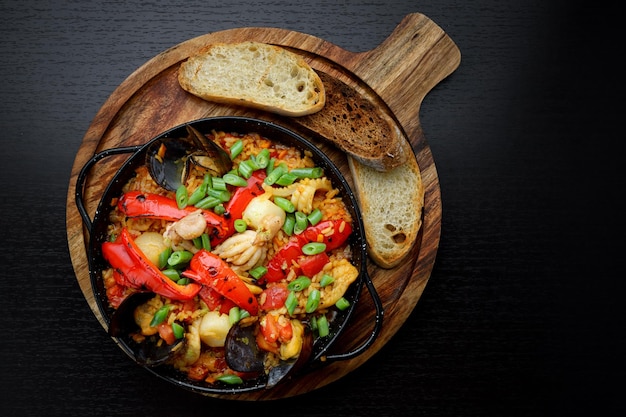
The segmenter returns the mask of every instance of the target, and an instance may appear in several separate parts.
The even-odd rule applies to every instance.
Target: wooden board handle
[[[373,50],[353,55],[344,65],[367,83],[387,104],[407,131],[419,128],[419,110],[424,97],[440,82],[448,76],[459,66],[461,58],[460,50],[448,35],[440,27],[427,17],[418,13],[406,16],[385,41]]]

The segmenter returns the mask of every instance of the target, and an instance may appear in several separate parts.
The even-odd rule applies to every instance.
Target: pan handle
[[[135,153],[144,145],[137,145],[135,146],[121,147],[108,149],[95,154],[92,158],[85,163],[78,175],[75,190],[75,200],[77,208],[82,218],[83,222],[91,235],[92,229],[92,220],[86,210],[83,199],[84,184],[86,180],[86,177],[91,167],[101,160],[107,157],[127,153]]]
[[[326,362],[336,360],[344,360],[351,359],[361,354],[371,346],[376,339],[382,328],[384,312],[382,302],[367,271],[367,267],[363,267],[365,283],[374,303],[376,311],[376,315],[373,330],[367,339],[359,346],[353,350],[345,353],[329,355],[325,356]]]

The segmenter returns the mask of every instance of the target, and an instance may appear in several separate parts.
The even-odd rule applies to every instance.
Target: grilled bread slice
[[[318,73],[325,87],[326,97],[326,104],[322,110],[313,114],[293,119],[293,123],[319,135],[333,144],[361,163],[378,171],[386,171],[402,165],[413,154],[408,154],[402,144],[407,141],[396,123],[383,109],[384,105],[376,97],[368,95],[367,91],[359,91],[338,79],[322,72]]]
[[[404,164],[385,172],[381,172],[359,162],[353,158],[348,159],[357,197],[361,211],[367,243],[368,254],[377,265],[384,268],[392,268],[400,264],[413,247],[422,224],[422,214],[424,203],[424,190],[419,166],[408,141],[404,141],[405,152],[412,154]]]
[[[197,54],[190,57],[179,66],[178,79],[180,86],[190,93],[208,101],[247,106],[287,116],[302,116],[316,112],[323,108],[325,103],[325,92],[323,84],[316,72],[298,55],[281,47],[257,42],[248,41],[237,43],[219,43],[208,45]]]

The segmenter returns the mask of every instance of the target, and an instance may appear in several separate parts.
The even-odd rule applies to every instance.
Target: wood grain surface
[[[626,310],[623,270],[622,149],[622,109],[619,104],[623,79],[615,60],[623,20],[617,2],[459,0],[310,0],[299,2],[284,0],[83,0],[77,1],[1,0],[0,87],[1,280],[0,416],[4,417],[259,416],[270,415],[388,417],[392,416],[463,417],[621,417],[626,415],[622,380],[626,370]],[[393,336],[366,361],[334,382],[304,394],[270,401],[239,401],[198,395],[165,382],[131,361],[103,330],[79,286],[68,244],[67,212],[70,177],[79,150],[92,124],[104,132],[116,122],[98,113],[115,94],[118,106],[138,95],[129,89],[120,95],[118,88],[145,63],[191,38],[238,28],[276,28],[313,35],[335,46],[309,39],[343,56],[351,63],[338,67],[376,89],[408,130],[420,126],[435,164],[442,205],[441,233],[434,266],[417,304]],[[418,12],[437,23],[462,51],[462,63],[421,100],[418,119],[389,93],[380,90],[385,74],[370,74],[364,82],[367,65],[358,56],[390,56],[379,48],[406,16]],[[95,135],[88,153],[94,153],[100,139]],[[394,94],[414,94],[397,87]],[[379,71],[403,72],[399,67]]]
[[[370,261],[368,269],[385,308],[383,329],[372,348],[356,358],[332,364],[297,378],[293,383],[254,393],[220,396],[227,399],[250,400],[283,398],[312,391],[338,379],[360,366],[385,345],[398,330],[415,307],[430,276],[438,249],[441,225],[441,207],[439,183],[435,163],[420,126],[419,111],[423,99],[432,88],[456,69],[460,62],[460,51],[448,35],[429,18],[421,14],[411,14],[406,16],[384,42],[371,51],[352,53],[315,36],[277,28],[239,28],[215,32],[188,40],[157,55],[135,71],[115,90],[101,108],[84,136],[73,165],[67,197],[67,235],[72,262],[79,285],[91,309],[104,327],[105,323],[96,305],[90,283],[86,247],[89,238],[75,205],[75,185],[78,172],[95,153],[106,149],[144,143],[164,130],[188,121],[216,115],[242,115],[274,120],[273,116],[248,109],[206,102],[188,94],[179,87],[176,74],[179,63],[209,43],[251,40],[280,45],[300,54],[317,70],[341,80],[356,89],[380,98],[381,110],[391,114],[406,134],[414,150],[422,175],[425,191],[424,222],[420,240],[402,265],[390,270],[380,269]],[[365,288],[352,323],[336,344],[334,351],[347,351],[359,345],[371,331],[375,311]],[[84,202],[92,216],[106,185],[125,157],[115,157],[93,167],[85,183]],[[328,153],[346,176],[350,177],[346,156],[324,143],[316,143]]]

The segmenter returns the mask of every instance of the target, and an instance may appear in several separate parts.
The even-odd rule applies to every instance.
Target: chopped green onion
[[[266,274],[268,270],[265,266],[261,265],[259,265],[249,271],[250,275],[256,280],[260,279],[260,278]]]
[[[208,196],[198,202],[195,206],[197,208],[204,209],[213,208],[222,203],[222,201],[218,198],[212,196]]]
[[[231,196],[230,192],[227,190],[223,190],[213,189],[214,188],[207,190],[207,192],[208,196],[213,197],[217,199],[222,203],[230,200]]]
[[[321,279],[320,282],[320,286],[323,287],[324,287],[333,283],[335,278],[327,274],[324,274]]]
[[[240,308],[239,315],[239,320],[243,319],[250,316],[250,314],[247,310],[241,309]]]
[[[269,175],[274,170],[276,158],[272,157],[269,161],[266,168],[266,174]]]
[[[317,208],[311,212],[307,217],[308,220],[311,225],[315,225],[321,221],[323,216],[323,215],[322,211],[318,208]]]
[[[224,205],[220,203],[221,204],[219,204],[213,208],[213,210],[216,214],[221,215],[222,215],[225,213],[225,209]]]
[[[295,207],[291,201],[283,197],[274,197],[274,203],[283,210],[288,213],[292,213],[295,211]]]
[[[177,283],[179,285],[186,285],[190,283],[190,279],[186,277],[182,277],[184,278],[179,279]]]
[[[179,324],[175,322],[173,324],[172,322],[172,327],[173,333],[176,339],[181,339],[184,335],[184,327]]]
[[[328,321],[325,315],[321,315],[321,316],[317,318],[317,326],[318,334],[320,337],[324,337],[329,335],[329,326]]]
[[[347,309],[350,305],[350,303],[346,298],[342,297],[335,303],[335,305],[338,309],[343,311],[343,310]]]
[[[197,238],[193,238],[192,241],[193,244],[196,249],[201,249],[202,247],[202,242],[201,237],[195,237]]]
[[[173,252],[168,259],[167,263],[171,266],[178,266],[186,264],[190,261],[194,254],[185,250],[179,250]]]
[[[158,263],[157,265],[159,269],[164,269],[167,265],[167,261],[170,256],[172,252],[172,251],[171,247],[168,247],[160,253],[158,259]]]
[[[287,213],[282,229],[289,237],[293,234],[295,223],[295,215],[291,213]]]
[[[229,310],[229,323],[232,325],[236,323],[240,320],[240,311],[239,307],[235,306]]]
[[[201,236],[202,248],[208,251],[212,250],[211,249],[211,245],[209,236],[207,233],[203,233]]]
[[[258,169],[264,169],[268,166],[270,159],[270,153],[269,149],[265,148],[264,148],[257,154],[256,159],[256,163],[258,167]]]
[[[292,291],[301,291],[307,288],[308,288],[311,283],[311,279],[303,275],[300,276],[299,276],[288,284],[287,288]]]
[[[251,177],[254,170],[254,167],[253,162],[252,164],[250,160],[245,160],[240,163],[238,168],[239,172],[240,175],[244,178],[248,179]]]
[[[216,177],[212,179],[212,185],[211,189],[224,191],[222,190],[227,190],[225,179],[220,177]]]
[[[175,269],[171,268],[167,268],[162,271],[164,275],[168,277],[170,279],[175,282],[179,282],[179,281],[181,277],[179,272]]]
[[[239,384],[243,383],[243,382],[242,378],[236,375],[232,374],[225,374],[220,376],[219,375],[216,379],[224,383],[232,385]]]
[[[317,329],[317,320],[315,316],[311,316],[309,320],[309,323],[311,330],[315,332]]]
[[[326,251],[326,244],[321,242],[310,242],[302,246],[302,252],[306,255],[315,255]]]
[[[193,206],[206,196],[206,188],[201,185],[193,191],[193,192],[189,197],[187,203],[188,205]]]
[[[294,182],[298,177],[290,173],[283,173],[285,174],[281,175],[279,179],[275,181],[275,184],[283,186],[287,186],[293,184]]]
[[[235,174],[229,173],[223,175],[223,181],[227,184],[234,186],[243,187],[247,186],[247,181],[243,178]]]
[[[290,171],[291,173],[299,178],[320,178],[323,174],[323,169],[320,167],[306,167],[304,168],[295,168]]]
[[[242,233],[247,230],[247,223],[242,219],[238,219],[234,221],[234,226],[236,231],[240,233]]]
[[[238,140],[234,142],[232,146],[230,148],[230,156],[231,160],[234,160],[243,150],[243,142],[240,138]]]
[[[298,305],[298,301],[294,291],[291,291],[286,299],[284,304],[289,314],[292,315],[294,311],[296,306]]]
[[[308,225],[308,221],[307,216],[303,213],[299,211],[295,213],[295,219],[294,234],[299,234],[303,232],[307,227]]]
[[[282,165],[278,165],[268,174],[264,180],[264,183],[268,185],[273,185],[286,171],[286,170]]]
[[[150,327],[155,327],[162,323],[166,319],[168,314],[170,310],[170,306],[168,305],[164,305],[156,311],[150,323]]]
[[[320,300],[320,291],[316,289],[313,289],[309,294],[307,300],[307,302],[305,307],[305,311],[306,313],[310,313],[314,312],[317,308],[319,304]]]
[[[179,209],[184,209],[188,204],[188,196],[187,189],[185,185],[181,185],[177,188],[176,193],[176,201]]]

